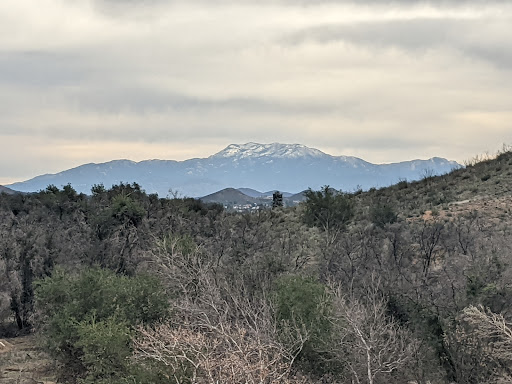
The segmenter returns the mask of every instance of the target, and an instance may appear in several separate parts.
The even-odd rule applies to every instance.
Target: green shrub
[[[400,181],[396,184],[396,185],[399,191],[400,190],[406,189],[408,188],[408,184],[407,180],[402,180]]]
[[[329,319],[332,308],[331,299],[327,292],[326,288],[323,284],[312,279],[299,276],[285,276],[278,280],[274,292],[273,299],[276,311],[275,317],[283,333],[291,327],[297,329],[303,329],[309,336],[299,356],[300,363],[305,370],[315,373],[321,373],[327,370],[326,363],[327,359],[323,352],[331,337],[331,326]]]
[[[130,341],[131,333],[130,328],[126,322],[119,319],[115,316],[111,316],[103,320],[97,321],[93,314],[89,319],[86,319],[77,324],[76,331],[78,337],[75,346],[82,352],[81,361],[87,370],[87,375],[84,382],[96,383],[107,378],[118,377],[124,376],[130,369],[128,365],[130,354],[131,356]]]
[[[370,211],[370,216],[371,220],[376,226],[383,227],[387,224],[395,223],[398,217],[397,215],[391,206],[386,204],[382,205],[378,204],[372,207]]]
[[[130,339],[135,325],[142,323],[149,325],[167,317],[169,312],[168,300],[158,281],[148,276],[129,277],[117,275],[110,271],[93,268],[84,271],[77,276],[72,276],[61,271],[56,271],[53,276],[37,282],[36,295],[37,306],[42,315],[43,331],[49,352],[64,365],[65,370],[74,374],[85,383],[113,383],[129,377],[136,382],[141,370],[136,375],[128,358],[131,354]]]
[[[314,191],[309,189],[304,193],[307,200],[303,203],[305,208],[303,214],[303,220],[306,225],[318,227],[326,231],[330,229],[342,229],[351,220],[354,214],[354,204],[347,195],[328,186],[324,186],[320,191]]]
[[[112,199],[112,203],[111,210],[110,214],[115,218],[121,222],[127,222],[137,226],[140,224],[145,214],[145,210],[138,202],[134,201],[131,197],[127,196],[121,194],[116,196]]]

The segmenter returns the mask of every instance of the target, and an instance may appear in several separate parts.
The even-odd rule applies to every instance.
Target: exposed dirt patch
[[[54,384],[57,382],[54,376],[55,368],[55,364],[42,349],[38,347],[34,335],[29,335],[8,339],[0,339],[0,384]]]
[[[461,216],[478,215],[478,217],[483,218],[494,223],[512,221],[512,196],[506,196],[496,197],[484,196],[462,201],[455,202],[445,205],[441,205],[431,210],[426,211],[419,217],[406,219],[410,222],[427,221],[425,222],[443,220],[451,221],[456,219]]]

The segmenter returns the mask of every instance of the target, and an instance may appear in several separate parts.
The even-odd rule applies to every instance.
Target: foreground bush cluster
[[[76,383],[462,383],[506,383],[512,377],[511,278],[512,235],[508,226],[487,220],[477,212],[446,218],[411,220],[383,192],[380,199],[374,193],[345,195],[329,188],[307,192],[307,201],[299,207],[267,210],[251,214],[227,213],[218,205],[207,205],[192,199],[162,199],[144,193],[138,185],[120,185],[107,189],[96,185],[90,197],[78,194],[69,185],[61,190],[53,186],[35,195],[0,195],[0,331],[4,335],[33,331],[42,336],[46,348],[58,361],[63,382]]]

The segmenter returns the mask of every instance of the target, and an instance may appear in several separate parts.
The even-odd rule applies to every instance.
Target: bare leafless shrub
[[[194,383],[242,383],[246,384],[259,383],[305,383],[310,381],[293,377],[292,372],[293,362],[301,350],[307,336],[298,331],[294,328],[290,328],[290,337],[295,337],[295,343],[284,343],[279,339],[267,302],[249,303],[233,295],[231,302],[202,301],[199,306],[186,303],[179,309],[178,322],[174,324],[163,324],[154,329],[139,327],[139,336],[134,340],[135,358],[140,361],[158,362],[168,368],[176,383],[180,383],[181,377],[186,376]]]
[[[178,293],[173,309],[175,321],[152,328],[139,327],[137,336],[134,340],[135,359],[147,364],[165,366],[168,377],[176,383],[182,383],[185,376],[193,383],[273,383],[306,383],[305,379],[295,378],[292,372],[293,364],[308,337],[307,332],[298,324],[280,324],[279,331],[274,316],[274,311],[264,292],[255,293],[247,288],[242,279],[225,279],[217,270],[217,262],[188,238],[168,237],[159,242],[157,251],[152,255],[151,269],[161,275],[171,289]]]
[[[446,341],[452,352],[456,366],[458,379],[470,383],[512,383],[512,324],[501,315],[493,312],[480,306],[476,307],[471,305],[465,308],[456,319],[455,331],[447,335]]]
[[[350,369],[352,382],[374,384],[372,383],[396,382],[397,374],[404,370],[413,359],[418,349],[419,344],[407,330],[386,314],[387,302],[379,292],[379,281],[374,281],[367,291],[364,297],[347,294],[340,285],[334,287],[334,323],[338,326],[335,334],[336,344],[336,351],[339,357],[345,360],[346,365]]]
[[[171,236],[167,236],[156,240],[156,247],[151,251],[151,255],[148,258],[149,270],[161,276],[170,291],[178,292],[187,300],[193,300],[202,292],[208,292],[208,287],[204,285],[211,279],[215,271],[213,261],[209,259],[207,254],[188,237]]]

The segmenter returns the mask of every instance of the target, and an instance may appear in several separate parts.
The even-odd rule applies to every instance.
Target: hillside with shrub
[[[477,159],[446,175],[401,182],[390,187],[346,194],[328,187],[305,192],[306,200],[296,207],[258,210],[252,213],[226,212],[221,205],[190,199],[162,199],[146,193],[136,184],[121,184],[108,189],[96,184],[90,196],[79,194],[70,185],[61,189],[51,186],[37,194],[0,194],[0,338],[10,345],[27,335],[38,340],[40,359],[54,363],[55,382],[82,383],[506,383],[512,381],[512,211],[512,152],[505,150],[492,159]],[[8,351],[0,354],[0,367],[11,367],[16,356]],[[6,370],[0,369],[0,383],[16,383]]]

